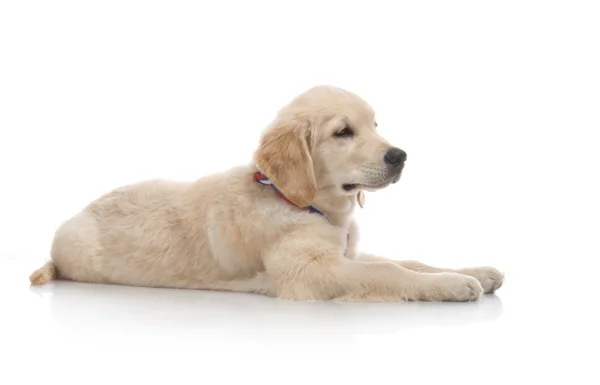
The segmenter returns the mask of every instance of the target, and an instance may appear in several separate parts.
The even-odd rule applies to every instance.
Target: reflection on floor
[[[0,373],[0,383],[9,384],[45,381],[47,377],[60,377],[60,383],[132,383],[199,382],[224,383],[233,379],[247,383],[318,383],[345,381],[400,381],[415,384],[462,379],[468,384],[484,377],[486,384],[505,383],[514,379],[561,378],[569,374],[568,368],[592,358],[580,357],[561,349],[575,350],[577,335],[591,337],[596,327],[582,319],[570,335],[557,332],[575,313],[574,307],[558,303],[540,295],[519,295],[524,289],[521,278],[507,275],[507,282],[497,295],[487,295],[475,303],[376,303],[290,302],[252,294],[147,288],[62,282],[56,282],[40,287],[29,287],[26,276],[37,265],[0,260],[3,277],[0,288],[4,309],[2,334],[3,350],[8,353],[10,365]],[[21,381],[7,380],[15,375]]]

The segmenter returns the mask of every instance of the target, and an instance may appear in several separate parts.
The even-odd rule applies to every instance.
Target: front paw
[[[474,301],[479,299],[483,291],[482,287],[478,280],[470,276],[456,273],[439,273],[430,275],[435,281],[431,288],[432,290],[429,291],[426,299],[438,301],[453,301],[457,302]]]
[[[471,268],[461,269],[456,272],[467,275],[476,278],[480,283],[483,288],[485,294],[493,293],[501,287],[503,283],[504,278],[504,274],[498,270],[492,267],[480,267],[476,268]]]

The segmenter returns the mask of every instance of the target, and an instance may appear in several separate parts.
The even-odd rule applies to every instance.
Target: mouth
[[[392,175],[388,175],[388,176],[385,180],[374,183],[354,183],[342,184],[342,188],[347,192],[350,192],[357,189],[372,191],[378,190],[387,187],[388,185],[397,183],[401,177],[404,168],[404,164],[401,164],[395,171]]]
[[[391,184],[397,183],[400,179],[401,173],[398,173],[392,177],[380,183],[374,184],[355,183],[347,184],[343,184],[342,187],[345,191],[349,192],[357,189],[370,190],[376,190],[384,188]]]

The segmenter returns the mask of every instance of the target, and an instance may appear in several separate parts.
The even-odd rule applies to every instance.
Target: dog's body
[[[51,252],[52,260],[30,276],[32,284],[42,284],[58,277],[77,281],[126,285],[254,292],[287,299],[328,299],[370,301],[433,300],[465,301],[478,299],[482,292],[493,292],[502,285],[503,275],[494,268],[476,268],[453,271],[435,268],[416,262],[393,261],[357,252],[358,231],[351,215],[363,190],[377,190],[399,180],[407,153],[391,146],[377,134],[373,111],[368,104],[354,94],[332,87],[315,87],[299,96],[281,111],[263,136],[253,164],[202,178],[192,183],[177,183],[165,181],[147,181],[119,188],[90,203],[83,211],[60,226],[56,233]],[[275,188],[257,182],[263,171]]]

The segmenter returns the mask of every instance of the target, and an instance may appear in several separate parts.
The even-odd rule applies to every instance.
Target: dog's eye
[[[354,133],[352,129],[348,126],[345,126],[342,130],[338,131],[333,135],[336,137],[350,137],[354,135]]]

